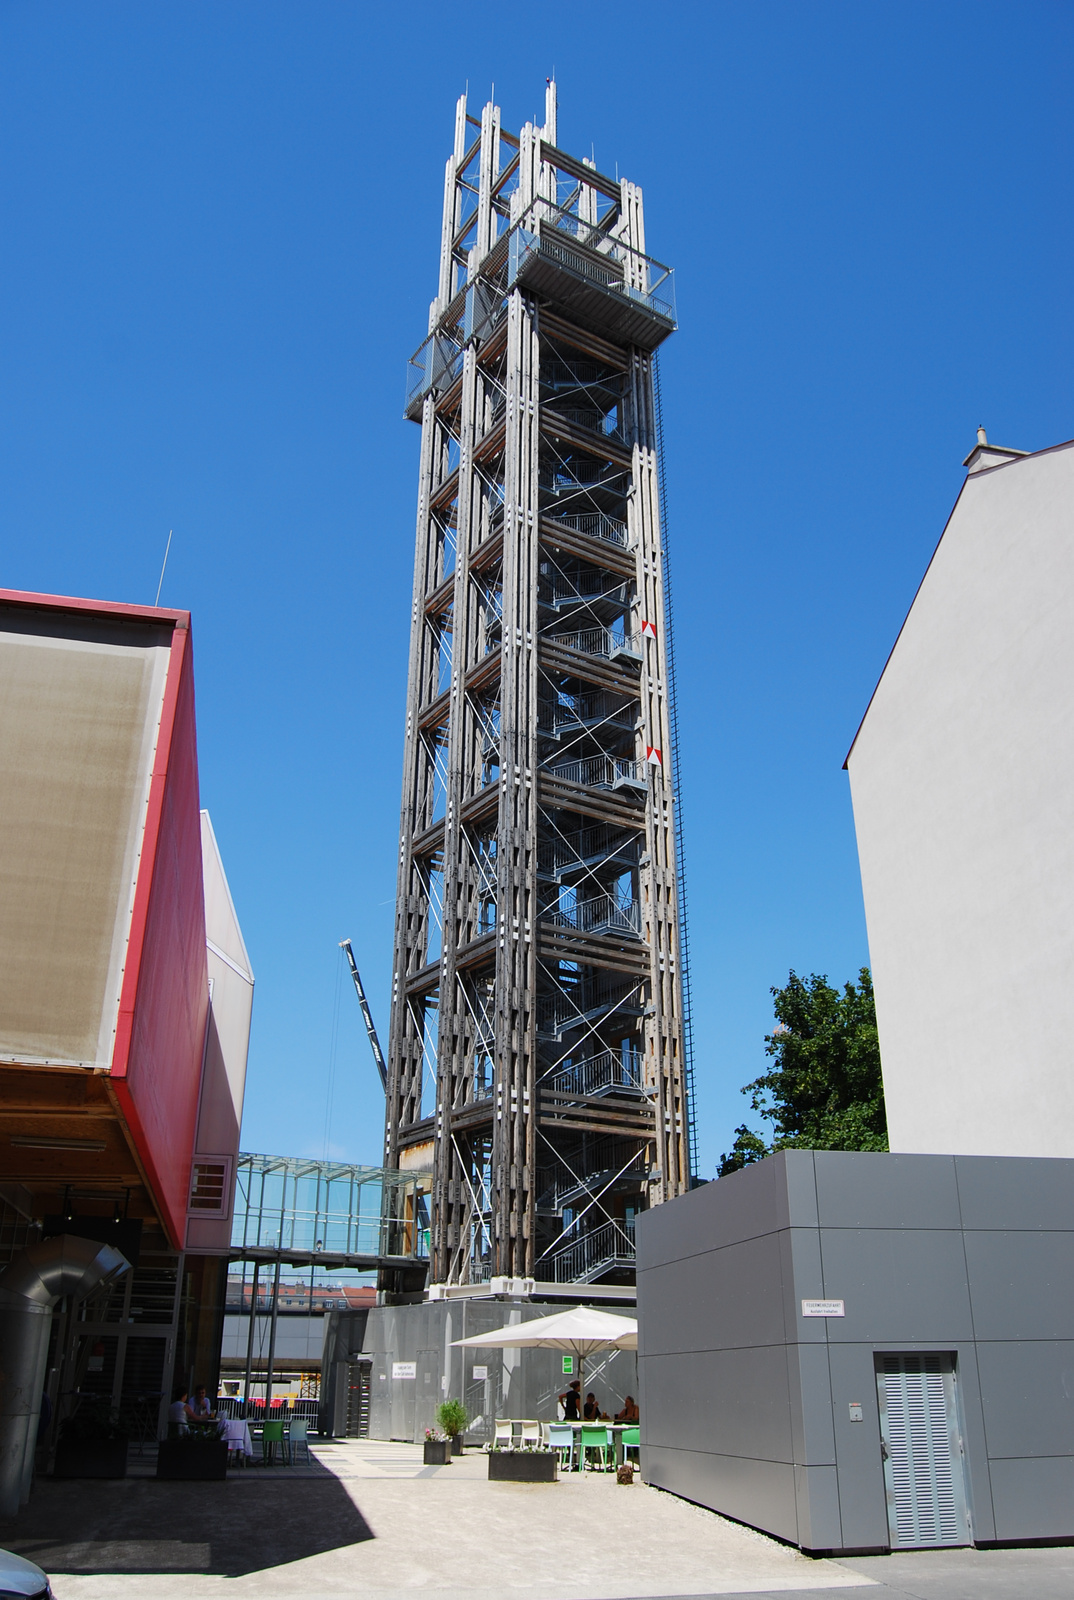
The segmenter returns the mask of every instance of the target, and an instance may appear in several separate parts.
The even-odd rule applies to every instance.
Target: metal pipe
[[[28,1497],[39,1418],[52,1308],[66,1294],[79,1301],[99,1285],[129,1269],[128,1261],[113,1247],[91,1240],[62,1235],[31,1246],[19,1254],[0,1275],[0,1516],[14,1516]]]
[[[270,1337],[265,1390],[265,1417],[268,1421],[273,1379],[281,1267],[281,1260],[278,1255],[275,1268],[270,1329]]]
[[[253,1265],[253,1271],[247,1356],[244,1389],[244,1415],[248,1417],[250,1413],[250,1391],[252,1379],[253,1356],[257,1310],[259,1264],[255,1261]]]

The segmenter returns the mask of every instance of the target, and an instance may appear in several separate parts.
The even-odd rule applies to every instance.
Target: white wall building
[[[1029,454],[988,446],[982,432],[966,464],[969,473],[847,758],[852,794],[874,980],[891,1150],[1025,1156],[1074,1157],[1074,1030],[1068,1017],[1074,950],[1074,441]]]

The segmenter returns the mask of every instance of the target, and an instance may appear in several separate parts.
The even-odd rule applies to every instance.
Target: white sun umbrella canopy
[[[518,1323],[453,1342],[454,1346],[474,1348],[544,1348],[573,1354],[579,1363],[579,1377],[583,1378],[585,1357],[610,1349],[637,1349],[637,1321],[585,1306],[580,1306],[551,1316]]]

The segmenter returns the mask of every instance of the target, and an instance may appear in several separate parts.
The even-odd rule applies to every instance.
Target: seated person
[[[195,1388],[193,1401],[189,1407],[195,1419],[205,1421],[214,1419],[216,1414],[211,1408],[210,1403],[207,1398],[207,1392],[204,1384]]]
[[[587,1422],[596,1422],[601,1420],[602,1413],[596,1399],[595,1394],[591,1393],[586,1396],[583,1412],[583,1420]]]
[[[169,1408],[168,1416],[169,1420],[169,1434],[186,1434],[189,1430],[189,1424],[194,1418],[194,1414],[188,1403],[188,1391],[185,1385],[178,1385],[173,1393],[173,1400]]]
[[[616,1414],[615,1421],[630,1424],[637,1424],[640,1419],[639,1409],[633,1397],[628,1394],[625,1398],[624,1405],[620,1412]]]

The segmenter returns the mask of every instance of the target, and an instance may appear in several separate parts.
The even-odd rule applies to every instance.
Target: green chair
[[[263,1463],[268,1466],[273,1462],[275,1455],[275,1449],[278,1443],[280,1450],[281,1458],[285,1457],[284,1423],[282,1419],[264,1422],[262,1433],[262,1441]]]
[[[634,1450],[638,1452],[638,1458],[640,1467],[640,1427],[632,1427],[623,1429],[621,1437],[623,1452],[625,1460],[629,1451]]]
[[[586,1465],[588,1453],[593,1449],[599,1452],[602,1470],[607,1468],[610,1443],[608,1428],[601,1426],[591,1426],[583,1425],[581,1430],[580,1453],[580,1463],[583,1471]]]

